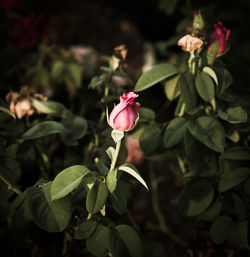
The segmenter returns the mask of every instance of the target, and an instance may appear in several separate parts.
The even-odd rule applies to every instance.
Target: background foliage
[[[0,135],[0,176],[1,234],[2,250],[9,256],[103,256],[108,252],[115,256],[247,256],[249,248],[248,242],[250,153],[249,146],[249,72],[250,65],[248,1],[182,1],[174,0],[113,2],[108,0],[90,1],[1,1],[0,13],[1,20]],[[187,71],[188,54],[177,47],[177,41],[184,35],[191,32],[193,10],[200,10],[208,26],[206,32],[211,31],[213,24],[220,20],[231,30],[229,51],[212,66],[205,65],[194,76]],[[139,93],[140,119],[135,129],[128,133],[121,147],[116,169],[109,173],[115,145],[110,135],[111,129],[106,122],[106,105],[111,110],[121,94],[133,90]],[[128,51],[127,61],[116,72],[112,67],[112,58],[114,46],[126,44]],[[141,155],[132,156],[127,142],[128,138],[137,139]],[[31,115],[26,111],[18,113],[19,103],[24,101],[29,106]],[[16,116],[9,110],[12,101]],[[181,107],[184,102],[187,108],[183,112]],[[149,192],[142,186],[148,184]],[[153,65],[152,69],[146,72],[146,68]],[[7,96],[11,92],[18,93]]]

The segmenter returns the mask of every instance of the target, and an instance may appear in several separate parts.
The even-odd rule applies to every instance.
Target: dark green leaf
[[[113,257],[131,257],[127,247],[126,245],[121,238],[119,234],[116,230],[111,229],[108,237],[107,238],[107,247],[108,249],[111,253]]]
[[[208,221],[212,221],[219,216],[222,207],[221,206],[221,202],[219,198],[217,198],[205,212],[200,215],[201,219]]]
[[[233,160],[250,160],[250,151],[247,149],[241,146],[233,146],[225,151],[221,156],[221,158]]]
[[[215,174],[218,168],[217,159],[216,153],[212,150],[201,143],[197,140],[187,131],[186,132],[184,136],[184,144],[186,157],[188,166],[190,171],[192,175],[197,176],[201,176],[205,177],[210,176]]]
[[[144,90],[156,84],[161,81],[177,74],[179,72],[178,71],[173,65],[169,64],[158,64],[148,71],[142,74],[138,80],[135,86],[134,91],[137,92]]]
[[[32,101],[35,107],[39,112],[43,113],[48,114],[55,117],[65,117],[69,112],[64,105],[58,102],[52,101],[48,101],[44,102],[33,99]]]
[[[157,125],[153,124],[149,124],[149,125],[143,127],[143,130],[139,138],[139,143],[142,150],[146,155],[149,155],[155,152],[160,146],[162,141],[161,132],[161,131]]]
[[[107,250],[107,239],[109,238],[110,230],[109,228],[100,224],[99,223],[94,233],[89,236],[86,241],[87,248],[89,251],[91,253],[97,257],[103,257]]]
[[[60,60],[55,60],[57,61],[54,61],[52,65],[52,69],[51,74],[52,78],[56,79],[61,76],[64,70],[65,64],[64,66],[64,62]]]
[[[139,118],[140,116],[139,120],[140,122],[143,121],[149,121],[154,120],[156,116],[155,112],[151,109],[144,107],[140,107],[139,110]]]
[[[80,240],[88,238],[95,230],[97,226],[97,222],[93,220],[87,220],[80,224],[76,231],[75,231],[74,235],[74,239],[78,239]]]
[[[131,256],[134,257],[141,257],[143,256],[142,243],[141,239],[133,228],[127,225],[119,225],[114,228],[118,231],[118,232],[122,240],[123,240],[127,247]]]
[[[171,101],[178,97],[180,94],[180,92],[178,86],[178,81],[180,77],[180,75],[178,75],[174,77],[167,80],[164,85],[164,90],[167,98]]]
[[[195,88],[195,82],[193,74],[190,72],[188,72],[180,76],[180,78],[178,82],[178,87],[180,90],[183,101],[185,104],[185,108],[190,111],[191,111],[195,108],[197,100],[197,94]]]
[[[213,241],[217,244],[221,244],[226,241],[227,241],[228,235],[229,230],[231,229],[234,224],[234,223],[231,217],[224,215],[219,217],[213,222],[213,223],[210,228],[210,234]]]
[[[196,77],[195,84],[197,91],[201,98],[206,101],[209,102],[214,98],[215,94],[215,88],[213,80],[206,72],[198,72]]]
[[[24,133],[22,136],[22,139],[26,140],[30,139],[34,139],[46,136],[51,134],[58,133],[65,133],[65,128],[61,123],[54,121],[43,121],[45,122],[41,122],[35,125]]]
[[[212,187],[210,183],[207,179],[203,179],[199,178],[193,180],[186,185],[183,189],[180,195],[179,200],[179,207],[182,212],[187,216],[196,216],[200,214],[206,210],[209,206],[213,200],[214,194],[213,188]]]
[[[215,151],[223,153],[226,144],[225,137],[225,133],[224,129],[218,120],[215,119],[211,117],[205,116],[201,117],[200,117],[196,120],[188,122],[188,128],[191,134],[197,139],[205,145]]]
[[[168,148],[170,148],[180,142],[186,130],[186,127],[187,123],[186,119],[182,117],[178,117],[170,121],[169,125],[168,125],[164,134],[164,139],[163,137],[165,147]]]
[[[121,215],[124,215],[127,209],[127,201],[125,192],[123,187],[120,181],[118,181],[116,188],[116,190],[111,194],[109,194],[109,198],[111,202],[112,206],[117,213]]]
[[[86,204],[87,211],[92,214],[94,214],[100,211],[103,207],[106,202],[106,200],[108,196],[108,190],[106,184],[102,181],[98,182],[97,181],[89,191],[87,195]]]
[[[231,245],[235,247],[247,249],[249,250],[248,239],[248,220],[241,220],[243,221],[239,221],[230,225],[230,228],[228,232],[228,241]]]
[[[53,201],[51,199],[51,188],[52,182],[48,182],[43,188],[33,187],[29,188],[27,192],[27,200],[31,215],[33,221],[41,228],[49,232],[59,232],[64,230],[68,225],[71,219],[72,211],[71,201],[69,197],[65,197],[61,199]]]
[[[248,117],[247,113],[242,107],[238,106],[237,107],[229,108],[224,113],[222,110],[218,109],[218,114],[220,118],[229,122],[230,123],[242,123],[246,122]]]
[[[243,167],[236,169],[232,169],[225,171],[223,175],[222,176],[221,180],[219,183],[219,190],[222,192],[226,191],[236,186],[241,183],[250,176],[250,168]]]
[[[52,184],[51,194],[52,200],[58,199],[63,197],[70,193],[71,192],[76,188],[77,188],[81,181],[83,177],[90,173],[90,170],[85,167],[86,166],[79,165],[75,165],[68,168],[67,168],[60,172],[55,178]]]
[[[112,169],[114,170],[109,171],[108,176],[107,174],[106,181],[107,187],[109,191],[109,192],[113,193],[115,191],[117,182],[117,169]]]
[[[73,83],[75,86],[80,87],[81,85],[81,81],[82,77],[80,67],[79,65],[75,63],[72,63],[67,66],[67,68],[68,74],[70,79]]]

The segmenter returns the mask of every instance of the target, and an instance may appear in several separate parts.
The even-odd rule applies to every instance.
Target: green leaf
[[[208,73],[206,74],[210,75],[211,79],[212,77],[213,79],[217,86],[218,86],[218,81],[217,76],[214,70],[211,68],[207,66],[206,66],[203,68],[203,72]]]
[[[190,72],[188,72],[180,76],[180,78],[178,82],[178,87],[180,90],[183,101],[184,102],[186,106],[185,106],[187,110],[191,111],[195,108],[197,100],[197,94],[195,88],[195,84],[194,75]]]
[[[101,86],[107,79],[107,74],[104,74],[100,76],[96,76],[92,78],[90,84],[89,83],[89,88],[94,89],[99,86]]]
[[[164,139],[163,137],[165,147],[168,148],[170,148],[180,142],[186,130],[186,127],[187,123],[186,119],[182,117],[178,117],[170,121],[169,125],[168,125],[164,134]]]
[[[115,228],[118,232],[121,238],[125,243],[128,249],[131,256],[134,257],[141,257],[143,256],[142,243],[141,239],[133,228],[127,225],[119,225],[115,227]]]
[[[44,102],[33,99],[32,102],[37,110],[42,113],[48,114],[57,117],[65,117],[69,112],[63,104],[53,101],[48,101]]]
[[[87,220],[80,224],[76,231],[75,231],[74,235],[74,239],[76,239],[80,240],[88,238],[95,230],[97,226],[97,222],[93,220]]]
[[[25,140],[34,139],[46,136],[51,134],[60,133],[65,133],[65,128],[61,123],[54,121],[44,121],[35,125],[24,133],[21,138]]]
[[[177,74],[179,72],[178,71],[173,65],[169,64],[157,64],[159,65],[155,65],[153,68],[146,72],[141,75],[136,84],[134,90],[136,92],[142,91],[156,84],[161,81]]]
[[[49,86],[49,73],[47,69],[42,67],[38,70],[38,77],[40,81],[40,84],[45,88]]]
[[[228,232],[228,242],[234,247],[242,248],[247,249],[249,250],[248,239],[248,220],[243,220],[234,223],[231,225],[230,226]]]
[[[101,159],[97,158],[95,158],[95,163],[96,161],[97,168],[101,174],[106,176],[108,174],[109,170],[104,164]]]
[[[129,163],[127,163],[123,165],[118,168],[118,170],[121,170],[126,172],[133,176],[135,178],[148,190],[148,188],[145,181],[144,181],[140,175],[140,174],[136,168],[135,167],[135,166]]]
[[[200,214],[206,210],[209,206],[213,200],[214,194],[213,188],[210,183],[207,179],[197,178],[188,183],[183,189],[180,195],[179,200],[179,207],[182,212],[187,216],[196,216]]]
[[[15,114],[7,108],[2,106],[0,106],[0,111],[4,112],[9,115],[15,119],[16,119]]]
[[[139,120],[140,122],[145,121],[149,121],[154,120],[156,116],[155,112],[151,109],[144,107],[140,107],[139,110],[139,118],[140,116]]]
[[[167,98],[171,101],[178,97],[180,94],[180,92],[178,86],[178,81],[180,77],[180,74],[176,76],[167,80],[164,85],[164,90]]]
[[[114,147],[112,147],[110,146],[106,151],[107,154],[111,161],[113,160],[113,157],[115,153],[115,151]]]
[[[57,60],[53,62],[52,66],[52,70],[51,72],[52,78],[56,79],[61,76],[64,70],[65,64],[64,66],[64,62],[60,60]]]
[[[248,210],[246,205],[242,198],[237,194],[230,191],[225,193],[224,192],[222,199],[222,212],[231,216],[238,220],[242,220],[248,217]]]
[[[70,145],[77,145],[77,140],[81,138],[85,135],[87,131],[88,125],[87,120],[82,117],[79,116],[75,117],[70,116],[62,120],[62,123],[66,130],[65,129],[64,133],[61,133],[62,140],[63,140],[65,144]]]
[[[32,187],[27,190],[27,196],[26,196],[32,219],[39,227],[49,232],[59,232],[64,230],[68,226],[71,219],[72,211],[71,201],[69,197],[66,197],[58,200],[52,201],[51,198],[51,188],[52,182],[50,182],[41,188],[36,187]]]
[[[90,173],[90,170],[85,167],[86,166],[78,165],[74,165],[61,171],[55,178],[52,184],[51,194],[52,200],[58,199],[63,197],[70,193],[71,192],[76,188],[77,188],[81,181],[83,177]]]
[[[109,172],[106,178],[106,182],[108,190],[112,193],[115,191],[117,182],[117,169],[114,169],[110,171]]]
[[[109,238],[110,230],[109,228],[103,225],[99,224],[98,225],[94,233],[89,236],[86,241],[86,244],[88,251],[97,257],[103,257],[107,250],[107,238]]]
[[[210,228],[210,230],[209,232],[213,241],[217,244],[221,244],[226,241],[227,241],[229,231],[232,227],[234,223],[231,217],[224,215],[219,217],[213,222],[213,223]]]
[[[94,214],[100,211],[106,202],[108,195],[108,190],[106,184],[102,181],[98,182],[97,181],[89,191],[87,195],[86,202],[86,208],[89,213]]]
[[[223,173],[220,183],[219,181],[219,190],[222,192],[226,191],[236,186],[241,183],[245,180],[250,176],[250,168],[242,167],[240,167],[240,168],[228,170]]]
[[[197,140],[187,131],[186,132],[184,136],[184,141],[185,153],[187,162],[189,169],[189,170],[193,176],[200,176],[205,177],[210,176],[215,174],[218,168],[217,159],[217,155],[214,151],[209,148],[208,148]]]
[[[236,160],[250,160],[250,151],[247,149],[241,146],[233,146],[225,151],[221,156],[221,158],[225,159]]]
[[[75,86],[79,87],[81,86],[81,82],[82,78],[80,67],[79,65],[75,63],[72,63],[67,66],[67,69],[70,80],[74,83]]]
[[[215,94],[215,90],[214,83],[211,77],[205,72],[198,72],[196,77],[195,84],[197,91],[201,98],[205,101],[209,102],[214,98]]]
[[[219,121],[214,118],[206,116],[203,116],[198,118],[198,119],[193,121],[189,121],[187,126],[191,134],[202,143],[213,150],[219,152],[223,152],[226,145],[224,128],[222,126]]]
[[[221,202],[219,198],[217,198],[205,212],[200,215],[200,218],[207,221],[212,221],[216,219],[219,215],[221,211]]]
[[[117,185],[115,191],[111,194],[109,194],[109,198],[113,208],[118,214],[123,215],[126,213],[127,209],[127,201],[126,194],[122,185],[120,181],[117,181]]]
[[[143,126],[142,131],[139,137],[139,143],[142,150],[146,155],[149,155],[155,152],[160,146],[162,142],[161,130],[160,129],[156,124],[148,124],[150,125]]]
[[[223,110],[218,109],[218,114],[220,118],[234,124],[235,123],[242,123],[246,122],[248,117],[247,113],[242,107],[238,106],[237,107],[229,108],[228,108],[225,113]]]

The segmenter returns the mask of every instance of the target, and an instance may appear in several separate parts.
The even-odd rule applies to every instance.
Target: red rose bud
[[[218,22],[218,24],[214,24],[214,31],[211,33],[209,42],[208,47],[208,52],[209,52],[212,45],[216,40],[219,42],[219,51],[217,56],[219,56],[226,50],[228,46],[227,42],[230,34],[230,30],[223,26],[222,22]]]
[[[200,11],[194,11],[193,16],[194,17],[193,22],[193,28],[200,30],[202,30],[204,27],[204,22],[201,14]]]
[[[125,94],[122,95],[124,96],[120,96],[120,103],[114,107],[114,108],[110,115],[109,119],[109,123],[110,125],[114,130],[125,131],[131,130],[133,128],[138,117],[138,110],[140,106],[139,102],[134,102],[134,99],[138,97],[138,95],[132,92]]]

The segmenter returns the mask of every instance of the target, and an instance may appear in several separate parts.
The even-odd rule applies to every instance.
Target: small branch
[[[184,241],[177,235],[169,229],[167,225],[163,214],[160,209],[158,195],[158,183],[154,173],[154,168],[152,165],[152,163],[150,163],[149,166],[150,171],[149,175],[151,184],[152,200],[152,203],[153,211],[157,219],[159,224],[159,229],[157,226],[158,230],[159,230],[167,235],[177,244],[181,246],[187,246],[186,242]]]
[[[8,189],[12,190],[14,192],[19,195],[23,194],[22,193],[20,190],[15,187],[7,180],[0,174],[0,178],[8,187]]]

